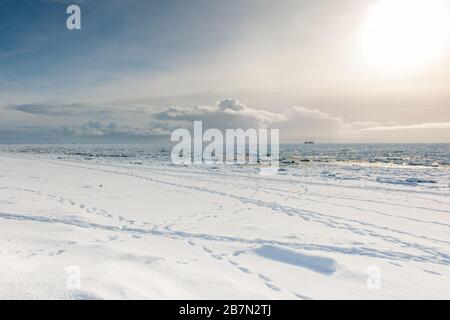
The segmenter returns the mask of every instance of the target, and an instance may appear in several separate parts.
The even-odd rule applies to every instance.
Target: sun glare
[[[363,45],[364,57],[371,66],[386,72],[410,71],[420,69],[436,60],[446,50],[449,40],[450,18],[448,1],[444,0],[382,0],[370,8],[363,34]]]

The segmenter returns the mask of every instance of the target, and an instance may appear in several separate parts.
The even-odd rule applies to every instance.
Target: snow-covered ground
[[[242,168],[210,168],[178,167],[156,162],[140,163],[80,161],[0,152],[0,298],[126,299],[130,298],[147,299],[309,299],[450,298],[450,196],[448,168],[399,168],[363,165],[306,164],[272,175],[261,175],[258,170]]]

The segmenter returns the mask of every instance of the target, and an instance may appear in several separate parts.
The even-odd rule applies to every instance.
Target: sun
[[[369,9],[368,16],[363,31],[363,52],[365,59],[371,66],[386,72],[398,72],[418,70],[432,63],[445,51],[449,41],[450,29],[449,8],[448,1],[444,0],[381,0]]]

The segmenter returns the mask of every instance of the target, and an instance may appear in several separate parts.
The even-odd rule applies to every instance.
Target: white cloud
[[[246,106],[236,99],[225,99],[220,101],[214,106],[177,107],[169,107],[158,113],[153,114],[153,118],[157,121],[153,125],[168,127],[187,126],[192,125],[193,121],[203,121],[204,126],[208,128],[216,128],[220,129],[233,128],[264,128],[275,122],[285,120],[284,115],[261,110],[257,110]]]
[[[298,106],[288,108],[280,112],[271,112],[248,106],[236,99],[227,99],[219,100],[214,106],[203,106],[183,107],[175,106],[163,108],[150,113],[152,106],[145,104],[130,104],[123,101],[123,105],[113,104],[109,108],[104,104],[90,105],[81,103],[63,104],[36,104],[10,105],[3,109],[3,115],[0,119],[8,121],[7,117],[17,117],[16,122],[20,120],[21,126],[3,126],[0,135],[5,140],[16,140],[21,137],[34,139],[40,137],[45,141],[46,137],[57,138],[85,137],[126,138],[143,138],[169,135],[174,129],[181,128],[191,129],[194,121],[203,121],[203,128],[233,129],[264,128],[280,129],[280,140],[285,143],[300,143],[306,140],[313,140],[319,142],[392,142],[392,132],[396,131],[397,142],[411,142],[448,141],[450,122],[429,122],[406,125],[395,122],[383,122],[363,121],[347,122],[342,118],[317,109]],[[411,135],[412,130],[415,134]]]
[[[427,123],[415,124],[405,125],[401,125],[379,126],[375,126],[364,128],[360,130],[367,131],[385,131],[406,130],[428,129],[450,129],[450,122],[429,122]]]
[[[245,128],[272,128],[279,129],[281,142],[300,143],[306,140],[312,140],[320,142],[360,142],[369,141],[374,142],[391,141],[392,137],[383,133],[395,130],[417,130],[450,129],[450,123],[427,123],[408,125],[404,125],[394,122],[383,122],[363,121],[347,122],[341,118],[317,109],[298,106],[291,107],[280,113],[269,112],[246,106],[237,99],[225,99],[220,101],[214,106],[178,107],[168,107],[161,112],[153,114],[154,120],[153,126],[166,130],[172,130],[179,127],[191,128],[193,121],[201,120],[206,128],[230,129]],[[412,142],[418,140],[427,142],[430,135],[401,135],[398,141]],[[431,135],[435,141],[443,141],[442,135],[437,136]]]
[[[269,128],[280,129],[281,140],[288,142],[299,142],[312,139],[323,141],[330,141],[338,138],[343,132],[346,127],[341,118],[330,115],[319,110],[302,107],[292,107],[281,113],[270,112],[249,107],[235,99],[225,99],[217,102],[215,106],[175,107],[169,107],[162,111],[153,115],[155,120],[154,125],[166,128],[190,127],[194,121],[202,121],[205,128],[231,129],[244,128]]]

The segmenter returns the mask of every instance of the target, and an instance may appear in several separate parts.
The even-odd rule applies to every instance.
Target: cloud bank
[[[66,116],[103,115],[107,115],[111,114],[111,111],[106,109],[98,109],[86,104],[78,103],[72,104],[64,104],[60,105],[44,104],[28,104],[8,105],[6,108],[10,110],[16,111],[28,114],[40,115],[57,116]]]
[[[404,125],[380,126],[377,126],[365,128],[361,129],[364,131],[387,131],[406,130],[427,129],[450,129],[450,122],[429,122],[427,123],[418,124]]]
[[[131,104],[91,105],[82,103],[62,104],[54,104],[36,103],[9,105],[0,110],[2,118],[12,117],[25,120],[19,126],[3,126],[0,132],[0,137],[4,140],[17,140],[14,138],[27,137],[47,139],[96,138],[108,138],[112,141],[122,138],[139,139],[169,136],[174,129],[181,128],[191,129],[194,121],[203,121],[203,128],[232,129],[264,128],[280,130],[280,140],[285,143],[301,143],[306,140],[313,140],[319,142],[358,142],[369,141],[376,142],[389,141],[389,132],[396,131],[407,141],[411,138],[411,131],[417,132],[413,139],[420,139],[420,133],[426,131],[428,136],[435,134],[437,140],[441,139],[445,142],[450,133],[450,122],[431,122],[405,125],[392,122],[385,123],[364,121],[347,122],[342,118],[317,109],[298,106],[290,107],[281,112],[272,112],[248,106],[236,99],[227,98],[219,101],[215,105],[185,107],[175,106],[165,107],[158,110],[144,104]]]
[[[90,121],[84,125],[78,126],[65,126],[60,129],[61,133],[66,136],[89,136],[93,137],[104,136],[127,136],[131,137],[135,136],[137,137],[166,135],[168,133],[158,128],[140,127],[125,126],[118,124],[114,122],[106,123],[102,123],[98,121]]]
[[[169,107],[160,112],[153,114],[152,118],[156,120],[155,124],[170,127],[183,125],[188,126],[194,121],[203,121],[205,127],[222,129],[233,128],[265,128],[277,121],[284,121],[284,116],[282,115],[262,110],[258,110],[248,107],[235,99],[224,99],[211,106],[179,107]]]
[[[301,142],[306,139],[317,139],[326,141],[342,131],[345,126],[342,119],[333,116],[316,109],[311,109],[304,107],[292,107],[281,113],[277,113],[260,110],[247,106],[238,100],[234,99],[224,99],[211,106],[181,107],[169,107],[162,111],[153,115],[155,121],[154,126],[162,126],[166,128],[176,128],[181,126],[188,128],[192,125],[193,121],[203,121],[204,128],[233,129],[240,128],[244,129],[253,128],[272,128],[280,130],[281,140],[289,142]]]

